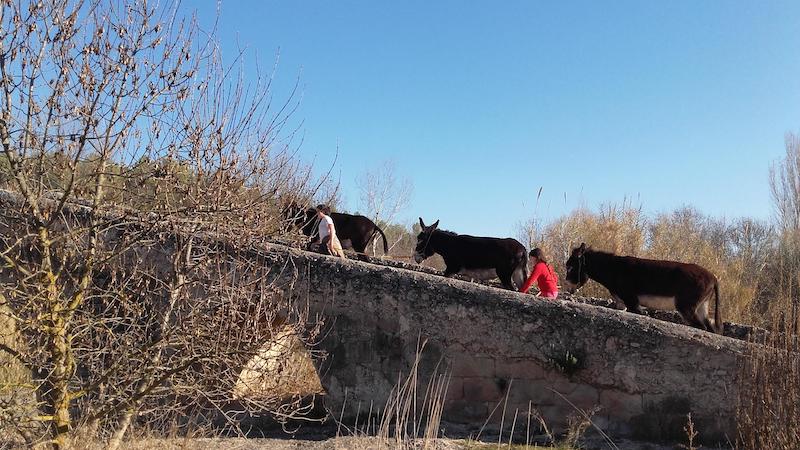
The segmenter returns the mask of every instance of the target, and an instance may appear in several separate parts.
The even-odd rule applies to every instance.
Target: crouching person
[[[546,261],[543,251],[539,248],[535,248],[529,252],[530,259],[533,269],[530,275],[524,285],[519,291],[523,293],[527,293],[535,281],[540,291],[539,296],[546,298],[553,299],[557,298],[558,294],[558,279],[556,274],[552,267]]]
[[[330,208],[321,204],[316,207],[317,217],[320,219],[318,233],[319,235],[321,248],[327,251],[328,254],[341,257],[346,258],[340,242],[336,234],[335,227],[332,219],[330,216]]]

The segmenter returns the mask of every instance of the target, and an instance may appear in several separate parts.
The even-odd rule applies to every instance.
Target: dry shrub
[[[797,336],[797,320],[788,317],[774,328],[783,329],[782,333],[776,332],[766,337],[765,342],[752,346],[748,354],[741,359],[738,384],[739,397],[737,413],[738,434],[737,439],[737,448],[749,450],[771,449],[778,450],[792,450],[800,448],[800,349]]]

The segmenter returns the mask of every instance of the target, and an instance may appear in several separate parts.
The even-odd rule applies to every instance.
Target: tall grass
[[[449,383],[449,375],[435,371],[426,386],[424,392],[420,392],[419,366],[421,351],[418,351],[410,374],[404,382],[398,384],[392,392],[383,410],[378,432],[380,441],[397,449],[411,448],[418,449],[424,449],[433,448],[435,441],[439,436],[440,425],[445,397]]]
[[[737,448],[749,450],[763,449],[786,450],[795,450],[800,448],[800,352],[796,334],[788,333],[773,333],[767,339],[764,347],[753,347],[740,366],[739,377],[739,401],[737,415],[738,434],[737,439]]]
[[[442,414],[450,378],[449,373],[441,371],[439,365],[428,375],[421,373],[421,364],[426,344],[426,340],[419,340],[414,359],[407,375],[398,374],[398,381],[391,391],[383,408],[375,409],[371,403],[362,418],[361,414],[362,404],[357,405],[357,413],[352,427],[345,426],[342,420],[347,405],[343,404],[338,426],[337,437],[344,431],[367,440],[371,437],[369,448],[388,448],[400,450],[408,449],[423,450],[436,448],[436,443],[439,437]]]
[[[750,348],[748,354],[741,359],[738,377],[739,396],[737,414],[737,448],[748,450],[762,449],[793,450],[800,448],[800,340],[800,315],[798,308],[796,273],[785,272],[777,273],[778,281],[773,288],[780,298],[773,303],[769,315],[771,333],[767,334]],[[793,245],[783,245],[779,257],[778,264],[796,267],[800,261],[797,257],[800,252],[800,247]],[[783,242],[795,244],[800,241],[789,240]]]

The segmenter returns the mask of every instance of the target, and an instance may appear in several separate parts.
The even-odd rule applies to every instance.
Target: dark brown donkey
[[[670,310],[677,310],[688,324],[694,327],[712,332],[722,333],[722,325],[720,316],[718,280],[711,272],[697,265],[670,261],[644,259],[591,250],[584,243],[573,250],[566,264],[565,284],[568,290],[574,291],[582,286],[591,278],[607,288],[615,301],[623,303],[628,311],[641,314],[640,305],[655,309]],[[713,293],[715,300],[714,324],[708,319],[708,301]]]
[[[526,248],[514,239],[506,238],[477,237],[466,235],[459,235],[455,233],[438,229],[439,220],[427,227],[420,217],[419,221],[422,230],[417,237],[417,243],[413,257],[418,264],[435,253],[441,254],[446,264],[444,276],[450,276],[457,273],[483,280],[490,279],[497,277],[507,289],[515,290],[522,285],[528,276]]]
[[[388,244],[384,232],[371,220],[364,216],[333,212],[329,215],[333,221],[337,236],[345,249],[351,248],[358,253],[359,259],[367,260],[365,251],[371,240],[378,235],[382,238],[384,253],[388,253]],[[303,209],[292,203],[287,209],[287,214],[301,230],[304,235],[318,239],[318,230],[319,220],[316,215],[316,210],[312,208]]]

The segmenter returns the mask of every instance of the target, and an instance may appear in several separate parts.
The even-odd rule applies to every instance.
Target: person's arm
[[[325,244],[332,253],[331,243],[332,245],[334,234],[334,225],[332,221],[333,220],[328,220],[327,223],[328,234],[324,240],[323,244]]]
[[[530,275],[527,280],[523,286],[519,291],[523,293],[527,293],[532,286],[535,281],[542,273],[542,269],[541,264],[536,264],[533,271]]]
[[[322,240],[318,224],[315,224],[313,231],[311,235],[311,240],[310,244],[325,244]]]

